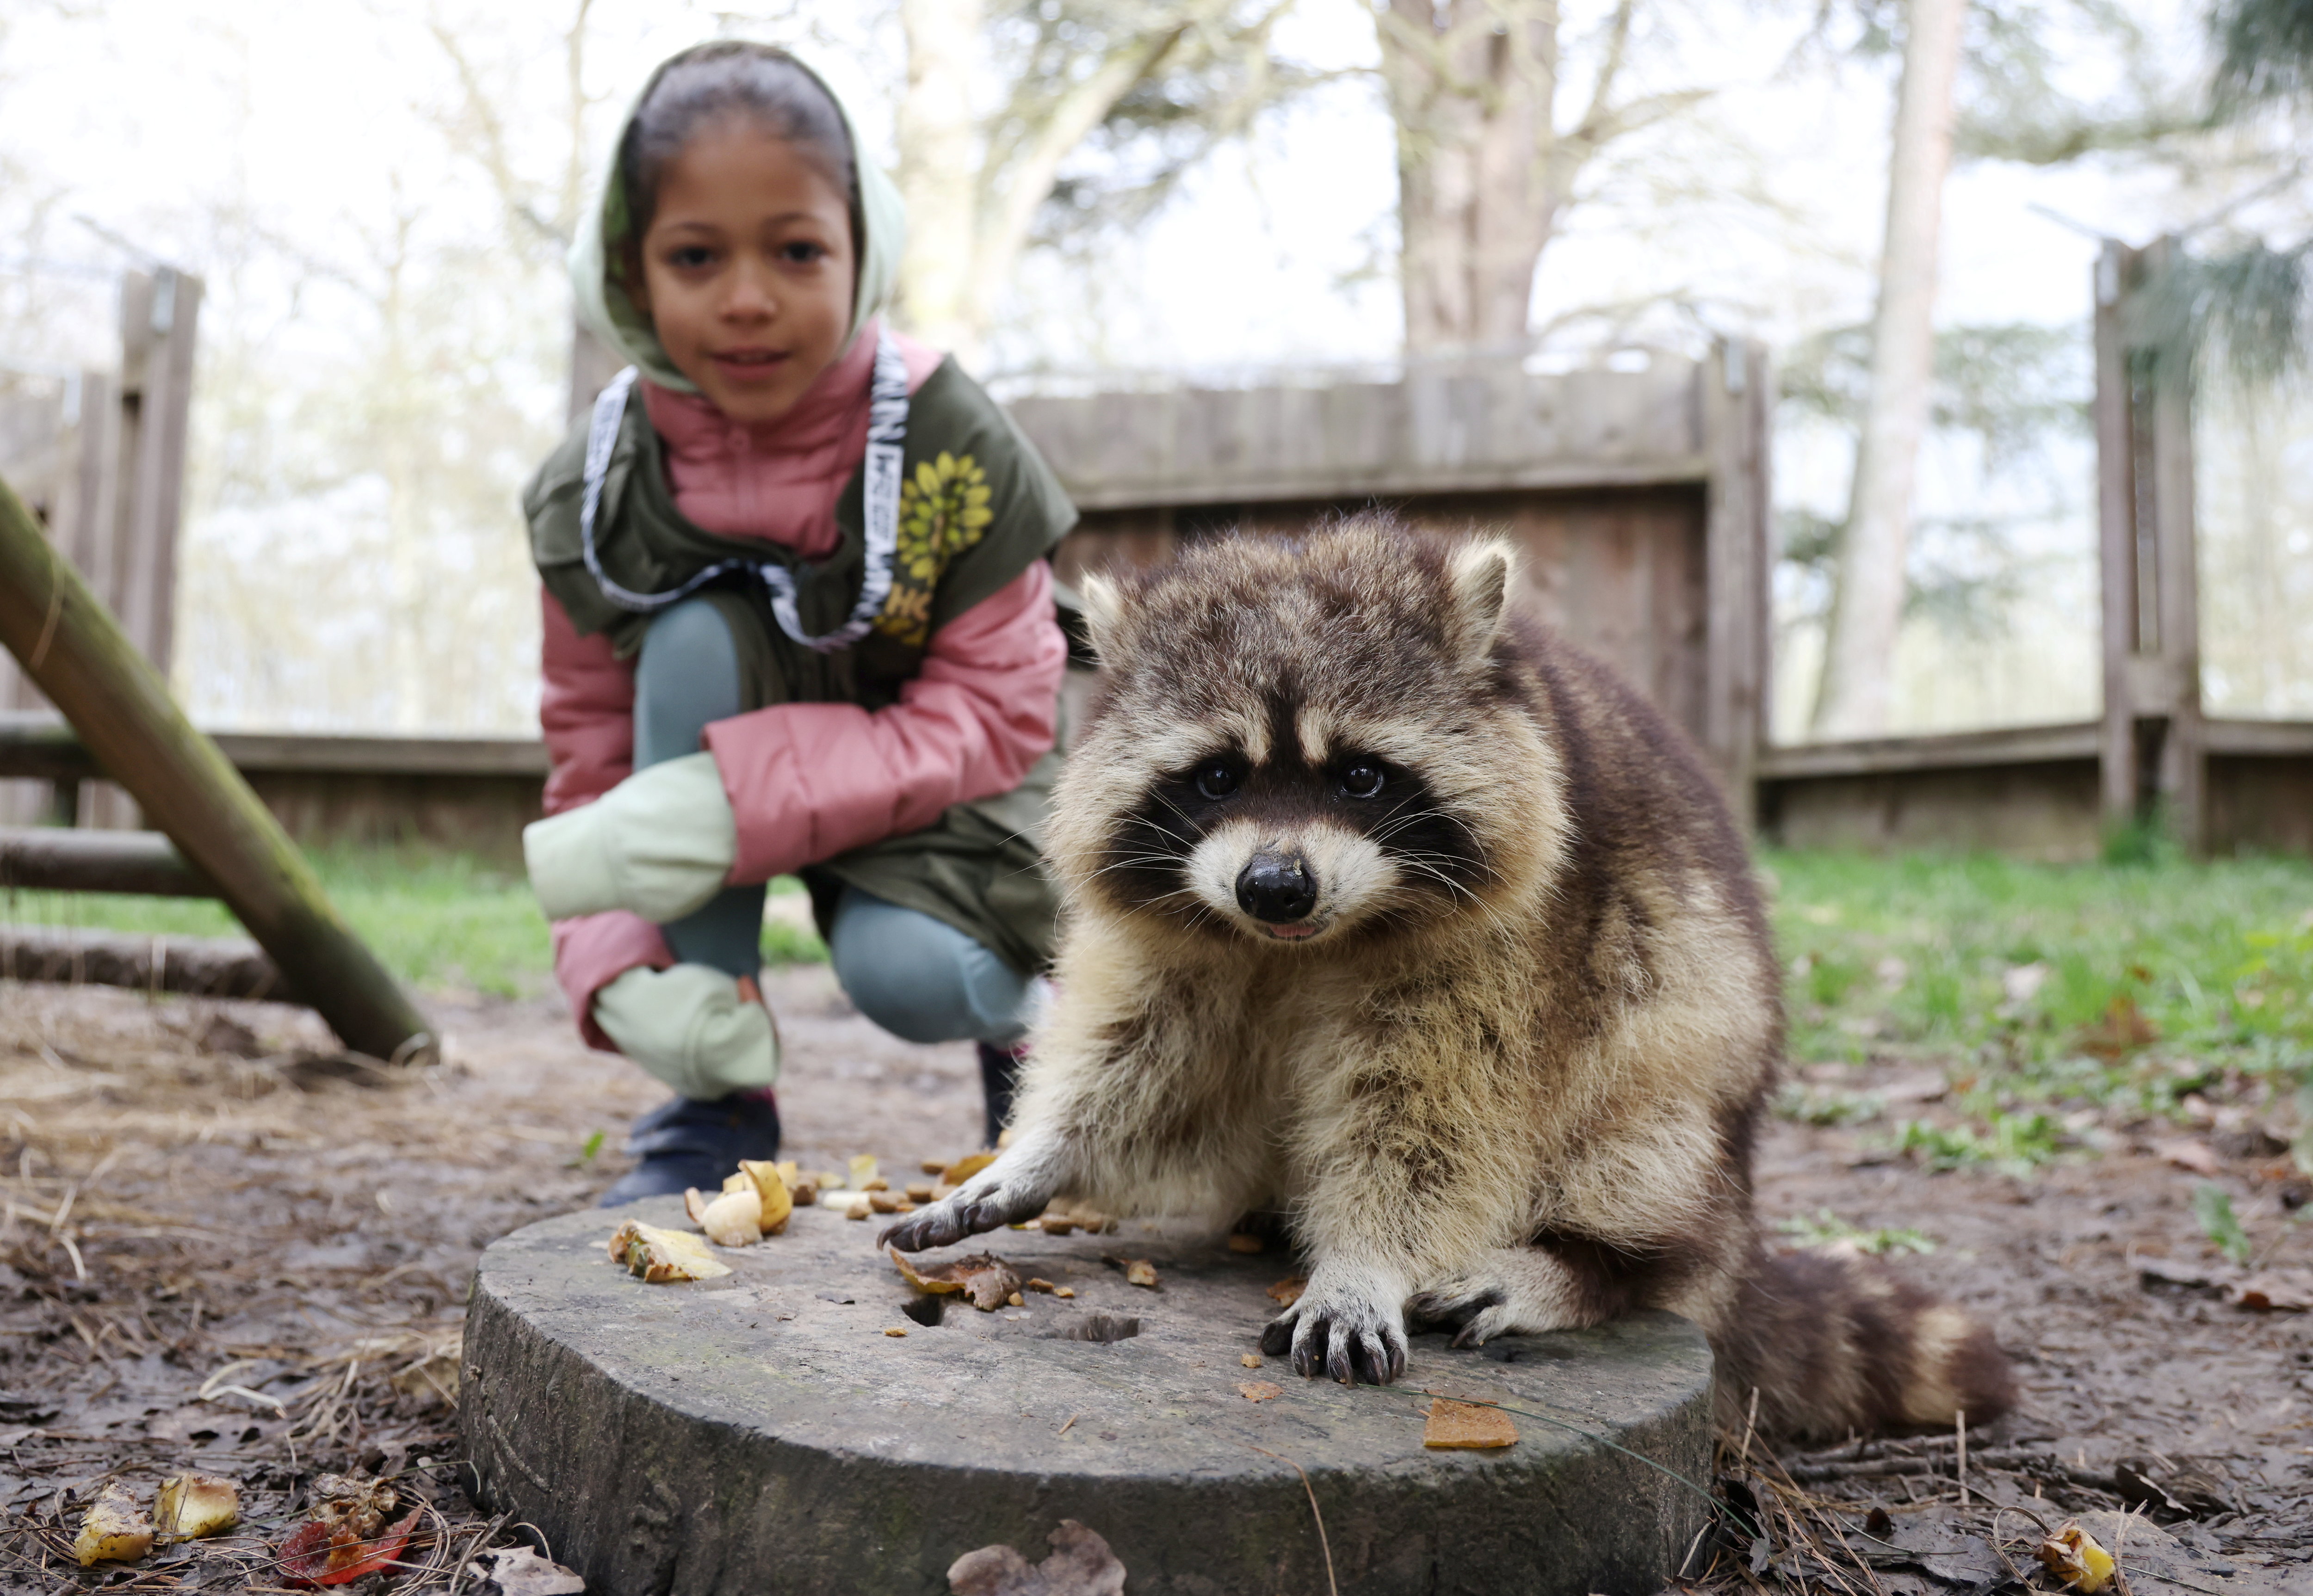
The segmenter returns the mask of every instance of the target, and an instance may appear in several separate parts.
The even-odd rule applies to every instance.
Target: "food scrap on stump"
[[[1424,1447],[1436,1450],[1485,1450],[1511,1446],[1518,1440],[1518,1434],[1508,1415],[1493,1407],[1465,1403],[1435,1397],[1429,1410],[1422,1439]]]
[[[730,1267],[713,1258],[703,1240],[684,1232],[672,1231],[628,1220],[611,1238],[607,1249],[610,1258],[648,1284],[711,1279],[733,1273]]]
[[[929,1270],[919,1271],[895,1248],[889,1252],[903,1276],[919,1291],[936,1294],[963,1293],[981,1311],[993,1311],[1018,1294],[1023,1281],[1015,1269],[1002,1259],[986,1253],[969,1256]]]

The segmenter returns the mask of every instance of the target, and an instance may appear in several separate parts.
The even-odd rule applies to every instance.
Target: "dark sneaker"
[[[692,1186],[713,1194],[743,1160],[776,1160],[780,1144],[780,1127],[774,1094],[767,1090],[736,1092],[714,1101],[676,1098],[636,1119],[626,1149],[638,1163],[604,1193],[598,1206],[619,1206],[654,1196],[678,1195]]]
[[[1009,1119],[1017,1073],[1027,1048],[1025,1044],[999,1046],[983,1041],[976,1044],[983,1085],[985,1107],[985,1146],[992,1149]]]

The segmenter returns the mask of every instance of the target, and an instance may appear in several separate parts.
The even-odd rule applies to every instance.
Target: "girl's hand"
[[[661,925],[703,908],[725,885],[737,853],[736,824],[712,754],[701,753],[654,765],[628,777],[594,802],[524,828],[523,848],[530,881],[548,918],[557,920],[616,909],[626,909]]]

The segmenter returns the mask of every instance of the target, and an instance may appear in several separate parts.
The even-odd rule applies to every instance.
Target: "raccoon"
[[[1287,539],[1218,539],[1122,586],[1088,579],[1084,598],[1106,676],[1058,790],[1046,851],[1068,906],[1054,998],[1022,1077],[1010,1148],[952,1196],[886,1230],[884,1241],[911,1251],[1021,1220],[1069,1193],[1113,1211],[1229,1216],[1280,1206],[1310,1261],[1306,1291],[1261,1337],[1303,1374],[1385,1384],[1405,1372],[1409,1325],[1453,1329],[1456,1346],[1667,1308],[1699,1323],[1715,1349],[1719,1416],[1795,1438],[1996,1416],[2014,1397],[2007,1364],[1987,1329],[1867,1261],[1769,1254],[1752,1213],[1752,1148],[1783,1045],[1779,969],[1743,846],[1711,776],[1682,736],[1601,663],[1511,609],[1512,553],[1499,540],[1435,539],[1368,515]]]

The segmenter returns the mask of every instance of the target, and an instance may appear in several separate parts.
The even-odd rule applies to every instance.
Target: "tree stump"
[[[1653,1593],[1675,1574],[1704,1526],[1710,1469],[1711,1353],[1695,1327],[1665,1313],[1456,1352],[1440,1334],[1420,1336],[1399,1385],[1354,1388],[1296,1377],[1281,1357],[1244,1365],[1277,1305],[1270,1288],[1301,1270],[1280,1250],[1253,1256],[1131,1222],[1107,1236],[1005,1230],[919,1264],[982,1248],[1075,1296],[1024,1290],[1023,1306],[983,1312],[948,1296],[937,1321],[873,1242],[875,1228],[824,1207],[798,1211],[784,1234],[717,1254],[735,1273],[713,1282],[647,1285],[609,1260],[603,1243],[624,1218],[688,1229],[673,1198],[535,1223],[486,1250],[471,1293],[461,1399],[469,1456],[482,1499],[542,1530],[556,1557],[608,1596],[725,1592],[945,1596],[947,1567],[967,1550],[1004,1542],[1039,1560],[1060,1520],[1077,1519],[1109,1541],[1135,1593],[1325,1592],[1327,1550],[1342,1596],[1403,1592]],[[1517,1407],[1516,1444],[1492,1451],[1429,1451],[1422,1443],[1430,1393]],[[1152,1261],[1157,1287],[1133,1286],[1103,1255]]]

